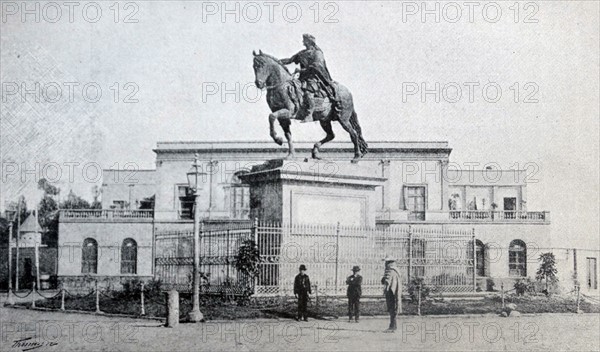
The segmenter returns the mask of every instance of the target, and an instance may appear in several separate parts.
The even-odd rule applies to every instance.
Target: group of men
[[[401,304],[401,278],[399,269],[396,267],[394,259],[388,256],[384,259],[385,265],[385,270],[381,282],[383,285],[383,291],[386,301],[387,308],[390,318],[389,326],[386,332],[394,332],[397,328],[396,318]],[[352,268],[352,275],[348,276],[346,280],[347,288],[349,322],[359,322],[360,314],[360,299],[362,295],[362,277],[359,273],[360,269],[359,265]],[[295,277],[294,286],[294,294],[298,301],[298,312],[296,320],[301,320],[308,321],[307,308],[309,297],[312,292],[309,276],[306,274],[307,268],[303,263],[299,268],[299,274]]]

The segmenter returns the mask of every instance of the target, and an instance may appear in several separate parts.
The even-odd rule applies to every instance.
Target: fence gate
[[[240,293],[245,289],[251,287],[247,278],[235,269],[234,260],[239,248],[245,240],[254,238],[253,233],[253,225],[249,223],[237,224],[210,225],[201,223],[200,232],[200,274],[201,280],[200,293]],[[187,292],[192,292],[194,244],[193,231],[170,231],[155,233],[155,278],[160,279],[165,288],[174,288],[180,291]]]

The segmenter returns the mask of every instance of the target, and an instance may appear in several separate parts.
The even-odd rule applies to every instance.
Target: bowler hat
[[[387,263],[388,262],[394,262],[397,260],[392,257],[388,255],[382,260]]]
[[[353,272],[357,272],[361,270],[359,266],[353,266],[352,270]]]
[[[300,264],[299,270],[307,270],[306,266],[303,264],[301,266]]]

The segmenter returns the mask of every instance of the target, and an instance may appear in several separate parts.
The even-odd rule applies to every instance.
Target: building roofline
[[[255,150],[259,151],[278,150],[282,147],[271,141],[261,141],[253,140],[251,141],[169,141],[157,142],[157,146],[152,150],[156,153],[167,152],[174,152],[195,150],[200,151],[220,151],[243,150]],[[450,153],[452,149],[448,145],[448,141],[368,141],[370,151],[380,150],[385,151],[410,150],[417,150],[440,151]],[[348,141],[333,141],[321,147],[324,150],[334,150],[338,149],[349,150],[353,149],[353,144]],[[296,141],[295,145],[297,149],[312,149],[315,141]]]

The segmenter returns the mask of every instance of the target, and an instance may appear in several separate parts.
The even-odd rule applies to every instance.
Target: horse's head
[[[253,50],[253,67],[255,75],[255,84],[257,88],[262,89],[266,86],[276,84],[283,78],[281,75],[287,73],[288,76],[291,76],[286,67],[277,59],[259,50],[258,55]]]

